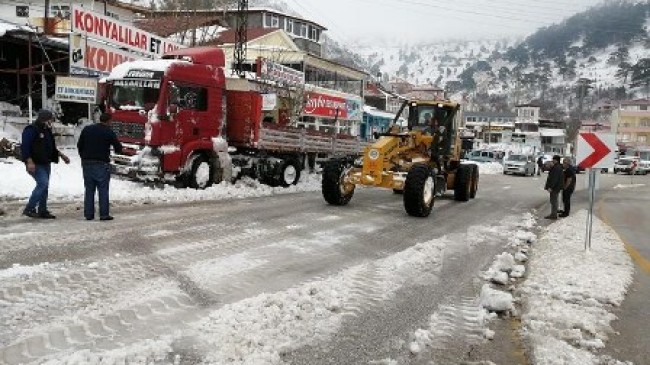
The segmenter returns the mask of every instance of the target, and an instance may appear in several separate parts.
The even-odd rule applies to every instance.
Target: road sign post
[[[588,176],[589,182],[587,192],[588,190],[589,205],[586,224],[585,245],[585,250],[591,249],[591,243],[593,223],[593,209],[596,198],[596,177],[597,172],[605,168],[612,168],[614,164],[615,136],[610,133],[579,133],[577,140],[576,162],[578,166],[588,169]]]

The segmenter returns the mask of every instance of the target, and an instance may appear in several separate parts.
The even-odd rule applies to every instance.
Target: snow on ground
[[[44,364],[137,363],[175,363],[169,357],[173,347],[191,337],[194,350],[202,355],[207,364],[282,364],[282,354],[313,343],[326,340],[339,329],[345,316],[356,313],[371,304],[391,300],[400,289],[415,287],[437,280],[442,267],[445,249],[465,245],[472,247],[485,243],[507,245],[527,236],[526,231],[530,229],[530,214],[523,217],[507,217],[495,224],[471,227],[465,234],[457,234],[426,241],[376,261],[362,263],[342,270],[330,276],[303,283],[282,291],[264,293],[212,309],[208,308],[197,312],[199,318],[157,337],[145,340],[133,341],[118,349],[104,350],[99,348],[65,351],[44,359]],[[181,293],[176,283],[165,277],[144,280],[137,286],[106,302],[89,305],[69,319],[100,318],[143,301],[152,301],[163,295],[173,296]],[[208,265],[225,267],[227,272],[243,274],[256,268],[262,262],[251,253],[247,254],[237,253],[215,260],[208,260],[193,266],[194,271],[204,268],[200,275],[205,280],[214,279],[224,274]],[[413,342],[408,344],[403,351],[418,352],[436,344],[432,341],[444,339],[449,326],[443,328],[444,316],[432,315],[430,328],[416,331]],[[494,318],[479,307],[477,298],[470,311],[456,310],[466,321],[482,323]],[[71,262],[57,272],[71,276],[75,271],[102,270],[107,265],[116,265],[111,261],[103,261],[77,268]],[[359,278],[373,276],[373,284],[359,291]],[[70,296],[80,295],[77,299],[66,296],[76,302],[84,300],[83,293],[75,294],[71,291]],[[0,271],[0,277],[9,276],[12,269]],[[486,331],[485,336],[489,338],[494,335]]]
[[[503,174],[503,164],[499,162],[485,162],[465,161],[465,160],[461,162],[464,164],[469,163],[478,165],[479,169],[479,175],[486,175]]]
[[[602,349],[613,330],[609,323],[616,318],[610,311],[620,305],[632,280],[633,266],[620,239],[613,230],[594,217],[592,248],[587,253],[584,248],[586,214],[584,210],[569,217],[556,222],[547,227],[541,238],[534,246],[534,251],[530,259],[528,278],[520,290],[526,304],[527,311],[523,316],[524,334],[532,345],[532,358],[535,364],[553,365],[558,364],[600,364],[600,358],[593,350]]]
[[[619,184],[615,185],[613,189],[627,189],[641,187],[643,187],[647,184],[642,184],[642,183],[640,184]]]
[[[257,197],[304,191],[319,191],[321,182],[320,175],[303,173],[299,184],[287,188],[277,187],[273,188],[251,179],[243,179],[233,184],[224,182],[204,190],[184,189],[178,189],[168,185],[163,189],[154,189],[147,187],[140,183],[113,178],[110,187],[111,202],[137,202],[142,203],[181,202],[205,200],[219,200],[233,198]],[[73,161],[68,165],[61,163],[52,166],[49,194],[49,200],[65,202],[74,201],[82,201],[84,191],[82,170],[79,157],[75,148],[61,149]],[[0,159],[0,175],[4,178],[0,179],[0,200],[26,200],[30,195],[35,185],[34,180],[26,173],[24,164],[14,159]]]
[[[153,189],[140,183],[113,178],[110,187],[110,195],[112,203],[125,202],[150,203],[171,202],[183,202],[207,200],[220,200],[238,198],[258,197],[307,191],[321,191],[321,176],[317,174],[302,173],[300,181],[297,185],[286,188],[269,186],[252,179],[244,178],[233,184],[224,182],[204,190],[179,189],[167,184],[163,189]],[[67,165],[61,162],[52,166],[49,194],[49,202],[59,202],[82,201],[84,192],[82,172],[80,161],[77,151],[73,148],[62,148],[63,152],[71,158],[71,163]],[[12,159],[0,159],[0,173],[3,177],[0,181],[0,200],[20,200],[25,201],[30,195],[35,185],[33,179],[26,173],[24,164],[18,160]],[[501,174],[503,170],[502,164],[496,162],[484,163],[478,163],[480,174]]]

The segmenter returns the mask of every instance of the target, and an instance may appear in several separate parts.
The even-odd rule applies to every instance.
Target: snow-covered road
[[[489,328],[492,318],[481,306],[482,271],[488,268],[497,254],[527,242],[536,228],[529,211],[545,200],[540,179],[485,175],[477,199],[462,204],[446,198],[437,200],[433,215],[425,220],[405,216],[401,196],[379,190],[360,189],[347,207],[327,207],[318,191],[222,201],[206,201],[173,205],[122,205],[114,210],[115,222],[85,222],[72,205],[60,207],[62,213],[56,221],[33,220],[13,215],[1,220],[0,253],[0,363],[93,364],[365,364],[453,364],[490,360],[500,364],[512,363],[511,355],[485,345],[494,334]]]

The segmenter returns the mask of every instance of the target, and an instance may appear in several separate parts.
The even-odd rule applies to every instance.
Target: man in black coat
[[[571,159],[567,157],[563,161],[562,163],[564,171],[564,178],[562,196],[564,210],[560,213],[559,217],[566,217],[570,214],[571,197],[575,189],[576,181],[576,171],[575,167],[571,163]]]
[[[39,111],[36,120],[23,130],[21,147],[22,159],[26,165],[27,172],[34,178],[36,185],[23,212],[24,215],[34,218],[56,219],[47,208],[47,203],[51,170],[51,163],[58,163],[60,158],[68,165],[70,162],[69,158],[57,149],[54,137],[51,129],[54,118],[53,113],[44,109]]]
[[[112,146],[117,154],[122,152],[122,146],[115,133],[110,126],[111,115],[103,113],[100,117],[100,123],[87,126],[81,132],[77,145],[82,162],[85,191],[84,202],[84,217],[88,220],[93,220],[95,216],[95,207],[94,203],[95,191],[98,193],[100,220],[104,221],[113,220],[113,218],[109,213],[109,194],[110,172],[110,147]]]
[[[552,166],[549,172],[545,186],[545,190],[546,190],[550,193],[551,214],[545,217],[547,219],[558,219],[558,201],[559,195],[563,188],[564,182],[563,171],[562,167],[560,163],[560,159],[561,159],[559,155],[554,155],[552,161]]]

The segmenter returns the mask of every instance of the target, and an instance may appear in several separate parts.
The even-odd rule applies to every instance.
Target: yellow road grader
[[[459,133],[460,121],[459,104],[450,101],[428,100],[412,100],[404,102],[388,132],[375,135],[376,141],[365,148],[363,156],[355,160],[348,158],[330,159],[324,166],[322,182],[322,193],[325,200],[332,205],[347,205],[352,198],[357,185],[392,189],[394,193],[403,194],[404,209],[410,216],[427,217],[431,213],[436,196],[441,196],[448,190],[453,190],[455,201],[467,201],[475,197],[478,189],[479,175],[477,164],[460,164],[461,144]],[[407,126],[398,126],[397,121],[406,114]]]

